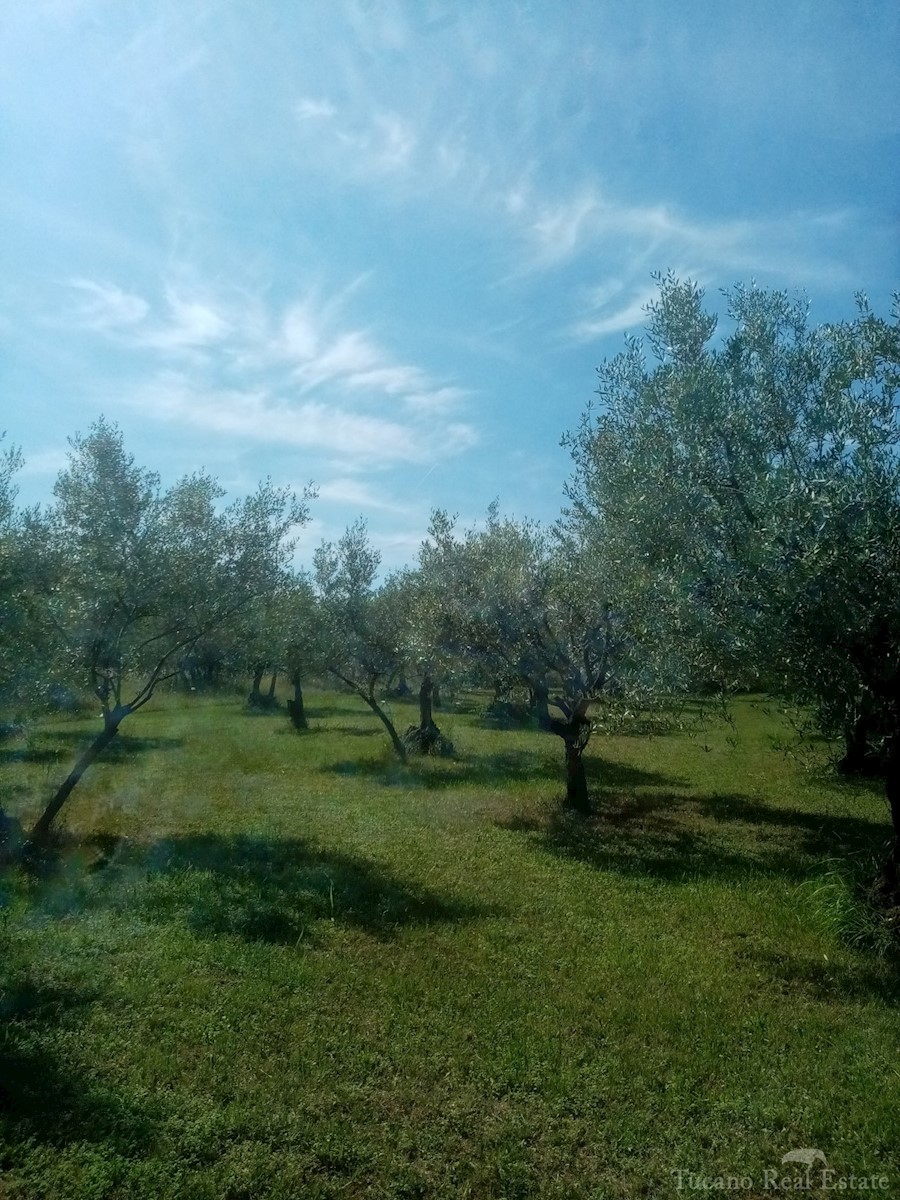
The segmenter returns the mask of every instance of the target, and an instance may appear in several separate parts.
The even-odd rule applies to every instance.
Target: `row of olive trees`
[[[357,695],[382,723],[401,763],[413,752],[445,752],[449,745],[432,719],[434,687],[457,680],[493,687],[500,696],[516,689],[528,691],[534,724],[560,737],[564,745],[567,804],[578,811],[588,812],[589,801],[583,754],[606,697],[645,697],[655,686],[652,655],[639,652],[624,614],[613,607],[603,579],[570,539],[527,520],[504,519],[492,505],[482,526],[460,531],[447,513],[436,510],[415,564],[378,581],[379,553],[371,544],[362,518],[348,528],[336,543],[324,543],[315,554],[313,574],[250,611],[257,621],[257,683],[264,671],[286,670],[294,681],[293,720],[302,709],[301,679],[328,674]],[[419,725],[400,732],[382,700],[394,683],[407,675],[421,680]]]
[[[564,741],[568,804],[581,811],[589,807],[582,755],[592,731],[613,698],[648,699],[699,686],[727,691],[753,682],[809,708],[824,733],[846,738],[845,768],[883,771],[896,839],[900,839],[900,604],[900,460],[898,456],[898,324],[875,317],[863,302],[856,320],[810,329],[805,305],[780,293],[737,287],[727,298],[733,330],[715,346],[716,318],[704,311],[700,289],[667,276],[648,312],[649,363],[638,340],[600,368],[600,402],[566,440],[574,460],[568,507],[553,530],[502,517],[494,505],[480,527],[460,531],[446,512],[436,511],[415,565],[377,585],[378,556],[359,521],[334,545],[322,546],[296,608],[301,617],[282,623],[282,644],[294,646],[290,671],[328,671],[357,693],[385,725],[401,760],[407,748],[380,702],[380,694],[402,670],[417,672],[425,683],[462,672],[482,683],[527,689],[536,723]]]

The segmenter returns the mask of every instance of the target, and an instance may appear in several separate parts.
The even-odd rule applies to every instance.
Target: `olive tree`
[[[314,578],[324,629],[324,656],[328,671],[358,695],[382,723],[401,762],[407,763],[407,751],[393,721],[381,702],[380,691],[398,674],[404,663],[398,608],[399,579],[390,577],[377,588],[375,584],[381,555],[369,542],[366,521],[360,519],[347,528],[337,543],[323,542],[314,554]]]
[[[599,367],[599,401],[566,440],[574,459],[567,524],[588,545],[598,546],[626,602],[652,617],[655,633],[692,662],[698,675],[728,686],[753,678],[812,710],[825,734],[869,738],[880,744],[894,834],[887,884],[896,890],[900,847],[900,553],[900,324],[875,316],[861,295],[854,320],[811,328],[806,303],[781,292],[738,286],[726,294],[730,331],[715,343],[716,317],[704,310],[701,288],[669,276],[660,280],[659,297],[648,306],[647,343],[629,338],[624,351]]]
[[[592,709],[610,688],[617,689],[624,680],[626,660],[621,622],[611,607],[600,576],[581,558],[573,544],[554,537],[534,522],[501,517],[496,503],[489,509],[485,526],[456,533],[454,521],[444,512],[433,513],[428,540],[420,550],[420,569],[435,600],[431,614],[432,638],[446,656],[471,663],[488,678],[528,688],[536,721],[541,728],[560,737],[565,746],[566,802],[575,811],[588,812],[589,800],[583,755],[595,724]]]
[[[310,676],[321,676],[328,670],[327,655],[327,624],[317,598],[312,580],[305,574],[298,574],[289,580],[284,591],[280,626],[282,634],[279,650],[279,660],[289,679],[292,694],[288,701],[288,714],[294,728],[298,731],[309,729],[304,705],[303,682]]]
[[[59,668],[69,682],[90,692],[99,704],[102,727],[57,790],[34,827],[33,837],[42,838],[86,770],[114,739],[123,721],[148,703],[161,683],[178,675],[180,659],[203,638],[233,618],[274,585],[290,551],[289,531],[309,517],[306,502],[266,482],[249,496],[221,509],[222,491],[211,477],[197,473],[162,491],[157,474],[136,466],[117,427],[101,419],[85,434],[72,438],[68,467],[59,475],[54,490],[55,502],[42,521],[54,585],[43,599],[61,645]]]

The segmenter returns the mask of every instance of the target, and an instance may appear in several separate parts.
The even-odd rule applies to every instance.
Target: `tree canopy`
[[[47,590],[41,599],[56,637],[57,653],[54,669],[68,684],[87,689],[99,701],[104,730],[49,803],[35,830],[43,835],[87,766],[113,737],[124,719],[145,705],[161,682],[179,674],[179,659],[202,638],[232,619],[277,583],[291,549],[289,531],[308,518],[307,495],[300,499],[268,482],[224,509],[217,506],[223,494],[212,476],[191,475],[163,492],[157,474],[136,465],[117,427],[101,419],[85,434],[72,438],[69,465],[59,476],[54,491],[55,503],[41,519],[39,551],[46,563]]]
[[[695,674],[734,687],[753,678],[813,708],[826,733],[851,732],[863,717],[888,761],[888,795],[900,840],[900,608],[895,581],[900,577],[900,329],[896,308],[890,321],[876,316],[860,295],[855,320],[811,328],[805,303],[784,293],[740,286],[725,294],[732,330],[715,345],[716,317],[704,310],[701,288],[670,276],[661,279],[659,297],[648,306],[649,361],[642,341],[629,339],[623,352],[599,367],[599,401],[566,440],[574,461],[567,521],[587,545],[593,544],[631,612],[648,616],[674,649],[690,656]]]

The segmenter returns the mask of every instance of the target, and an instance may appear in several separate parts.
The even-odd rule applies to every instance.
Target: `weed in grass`
[[[896,957],[900,948],[900,928],[896,927],[896,913],[887,911],[879,904],[872,882],[877,877],[878,864],[874,859],[866,858],[855,863],[851,860],[826,862],[815,877],[805,882],[799,890],[817,919],[826,930],[840,938],[853,949],[872,953],[881,958]]]

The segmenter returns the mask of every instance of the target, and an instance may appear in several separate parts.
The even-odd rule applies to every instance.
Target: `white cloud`
[[[624,331],[644,324],[646,316],[645,307],[659,290],[654,286],[636,292],[619,282],[611,282],[590,290],[587,307],[593,310],[590,315],[575,323],[570,332],[576,340],[589,341],[603,336]]]
[[[148,300],[114,285],[82,280],[76,284],[89,298],[91,311],[78,314],[78,321],[116,338],[136,352],[152,352],[162,363],[156,369],[158,379],[182,378],[198,391],[212,390],[248,396],[251,409],[260,395],[295,397],[307,400],[306,416],[316,428],[320,415],[333,405],[338,422],[349,402],[371,405],[388,400],[412,414],[413,424],[428,413],[438,433],[448,436],[450,446],[459,449],[474,443],[474,434],[466,424],[442,425],[439,416],[461,405],[469,393],[445,379],[435,379],[424,368],[396,357],[366,329],[340,327],[341,308],[368,277],[362,275],[337,295],[323,300],[311,294],[286,306],[279,318],[271,318],[260,298],[240,293],[223,299],[203,287],[169,286],[164,289],[165,318],[154,317]],[[408,451],[385,449],[379,427],[372,429],[375,453],[423,460],[414,435]],[[170,390],[161,397],[170,418],[177,411]],[[368,418],[359,417],[348,435],[351,445]],[[410,441],[408,430],[395,427],[397,448]],[[267,412],[269,430],[282,420],[275,410]],[[316,434],[314,444],[331,444]],[[234,420],[234,414],[224,413],[221,421]],[[286,435],[291,442],[298,436],[288,431]]]
[[[535,245],[537,262],[543,266],[555,264],[571,257],[590,231],[591,221],[598,211],[599,201],[591,191],[586,191],[561,204],[543,207],[532,221],[529,231]],[[520,213],[525,211],[524,201],[517,201],[518,207],[511,210],[509,196],[506,201],[508,210]]]
[[[374,460],[393,463],[428,461],[428,448],[413,431],[393,421],[356,413],[319,402],[294,403],[272,396],[268,391],[199,386],[184,376],[169,372],[162,375],[146,387],[138,389],[131,399],[135,405],[157,419],[183,424],[212,433],[260,443],[328,451],[351,460]]]
[[[319,500],[368,512],[373,509],[395,513],[409,513],[410,506],[399,503],[385,496],[377,489],[354,477],[334,477],[318,485]]]
[[[149,306],[143,298],[112,283],[82,279],[72,279],[68,285],[81,296],[76,318],[86,327],[101,332],[114,331],[141,323],[148,314]]]
[[[299,121],[319,120],[328,120],[337,115],[337,109],[329,100],[304,97],[297,101],[294,107],[295,115]]]
[[[309,360],[316,354],[320,340],[320,332],[312,312],[306,304],[294,304],[286,311],[282,324],[282,351],[289,358],[301,360]]]
[[[132,405],[153,418],[198,429],[213,434],[274,446],[304,448],[330,454],[340,463],[376,466],[410,463],[426,464],[470,448],[477,440],[476,430],[464,423],[404,422],[357,411],[338,403],[313,400],[291,400],[282,393],[265,388],[218,387],[208,383],[198,383],[183,373],[165,370],[149,384],[138,388],[130,396]]]
[[[469,393],[460,388],[452,386],[443,386],[430,391],[412,392],[404,396],[404,403],[409,410],[424,413],[439,414],[447,412],[457,407],[468,397]]]
[[[232,332],[232,322],[215,302],[169,287],[165,288],[166,317],[161,320],[152,318],[150,305],[144,297],[108,282],[74,278],[68,285],[79,294],[80,300],[75,313],[76,323],[82,327],[110,335],[120,336],[128,343],[164,351],[201,348],[223,340]]]
[[[323,383],[337,380],[344,382],[361,373],[372,370],[382,362],[382,355],[364,331],[354,330],[340,334],[322,351],[313,355],[296,367],[295,374],[305,390],[315,388]]]
[[[330,101],[302,98],[293,104],[293,113],[298,125],[298,132],[309,152],[306,158],[307,168],[353,180],[377,183],[399,176],[405,177],[413,171],[422,139],[419,117],[375,104],[370,96],[357,96],[354,102],[339,111]],[[440,167],[440,174],[450,179],[461,169],[463,152],[459,144],[443,140],[428,155],[429,162]]]
[[[224,340],[232,331],[233,325],[214,302],[183,294],[168,287],[165,294],[168,308],[168,320],[160,325],[141,331],[138,337],[142,344],[160,350],[170,350],[202,348]]]

